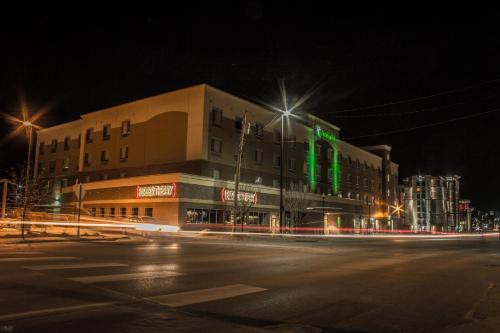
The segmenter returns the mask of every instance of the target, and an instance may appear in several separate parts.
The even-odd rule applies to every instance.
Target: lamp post
[[[324,234],[326,234],[327,228],[327,223],[325,221],[325,195],[323,192],[322,197],[322,214],[323,220]]]
[[[21,229],[21,236],[24,240],[24,236],[25,226],[24,222],[26,219],[27,212],[28,206],[28,198],[30,190],[30,168],[32,149],[33,127],[33,125],[31,121],[26,120],[22,122],[22,126],[28,131],[28,138],[29,142],[28,147],[27,163],[26,168],[25,191],[24,205],[23,209]]]

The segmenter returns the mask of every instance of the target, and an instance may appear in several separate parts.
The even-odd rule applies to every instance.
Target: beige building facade
[[[270,230],[275,226],[279,210],[280,164],[284,163],[285,194],[301,198],[300,219],[292,211],[296,205],[286,205],[288,225],[330,232],[343,229],[383,229],[391,226],[391,207],[398,206],[398,165],[390,160],[391,148],[385,145],[360,148],[340,140],[340,128],[310,114],[284,118],[284,156],[280,155],[281,139],[281,117],[264,107],[208,85],[203,84],[81,115],[79,120],[38,131],[36,161],[36,175],[48,180],[52,191],[51,207],[58,211],[70,210],[76,203],[73,184],[82,183],[86,193],[82,206],[91,214],[107,217],[150,216],[156,221],[188,228],[202,225],[222,229],[230,227],[233,220],[231,209],[234,185],[235,166],[244,113],[251,126],[245,138],[241,176],[243,197],[240,201],[246,217],[242,224],[249,228]]]

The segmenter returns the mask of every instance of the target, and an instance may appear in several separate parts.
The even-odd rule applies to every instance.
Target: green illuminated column
[[[308,171],[310,190],[312,192],[314,192],[316,187],[316,166],[315,145],[315,139],[314,132],[311,130],[309,134],[308,145],[309,143],[308,160]]]
[[[332,161],[333,165],[332,166],[332,183],[333,191],[334,195],[337,195],[339,190],[339,169],[338,152],[338,148],[337,150],[336,145],[334,142]]]

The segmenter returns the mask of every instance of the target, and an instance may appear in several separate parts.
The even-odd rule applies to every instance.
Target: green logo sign
[[[319,125],[316,125],[315,131],[318,138],[321,138],[331,142],[335,142],[336,141],[336,137],[330,132],[321,128]]]

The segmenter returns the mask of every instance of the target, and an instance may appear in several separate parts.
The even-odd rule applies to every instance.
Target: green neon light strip
[[[309,146],[308,157],[308,172],[310,188],[311,192],[315,192],[316,182],[316,166],[315,145],[315,141],[314,134],[311,134],[308,141]]]
[[[332,178],[333,182],[332,183],[333,188],[333,192],[336,196],[337,195],[339,190],[339,166],[338,155],[338,151],[335,147],[333,150],[333,157],[332,162],[333,160],[332,173]]]

